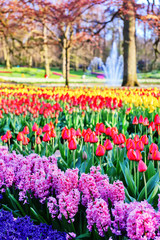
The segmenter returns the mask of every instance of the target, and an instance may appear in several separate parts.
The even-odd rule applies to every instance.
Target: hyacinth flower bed
[[[37,228],[40,223],[47,224],[57,231],[65,232],[64,237],[70,239],[160,239],[160,215],[160,185],[159,180],[160,170],[160,113],[159,109],[160,103],[160,91],[156,89],[67,89],[48,89],[8,86],[7,88],[1,87],[0,100],[0,129],[1,139],[0,160],[0,188],[2,196],[1,202],[1,208],[12,212],[15,218],[29,216]]]
[[[29,217],[27,216],[20,218],[14,218],[12,214],[12,213],[4,210],[0,211],[0,239],[6,239],[11,240],[16,239],[20,240],[35,239],[33,240],[42,239],[48,239],[53,240],[57,239],[62,240],[66,240],[66,234],[57,231],[52,229],[52,227],[45,224],[36,225],[31,222]]]

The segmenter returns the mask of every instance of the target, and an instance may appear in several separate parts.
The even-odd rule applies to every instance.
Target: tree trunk
[[[31,55],[29,57],[29,67],[31,68],[33,64],[33,59]]]
[[[11,68],[10,61],[9,51],[9,47],[7,45],[5,38],[3,38],[3,49],[5,64],[6,68],[9,69]]]
[[[124,17],[124,26],[123,30],[124,44],[123,42],[124,52],[123,56],[124,60],[124,69],[122,86],[139,86],[139,84],[137,80],[136,61],[136,53],[135,34],[135,11],[134,7],[135,1],[133,0],[129,0],[124,3],[124,8],[127,13]]]
[[[79,58],[76,54],[75,61],[75,70],[78,71],[79,69]]]
[[[43,45],[44,49],[44,53],[45,67],[45,75],[48,76],[50,75],[50,69],[49,62],[48,53],[47,38],[47,29],[44,23],[43,33],[44,41],[44,47]]]
[[[66,58],[66,66],[65,64],[66,69],[65,84],[68,88],[69,86],[69,79],[70,65],[70,49],[69,48],[65,48]]]
[[[63,78],[66,79],[66,50],[64,49],[66,49],[65,45],[63,45],[62,54],[63,54],[62,59],[62,70]]]

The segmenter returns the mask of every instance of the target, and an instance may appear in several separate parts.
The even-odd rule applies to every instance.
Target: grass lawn
[[[44,75],[45,75],[45,70],[41,68],[37,68],[19,67],[13,67],[12,69],[8,70],[6,69],[2,66],[0,66],[0,76],[19,78],[21,78],[23,84],[23,78],[28,78],[27,82],[29,85],[29,83],[33,84],[32,79],[35,78],[33,79],[37,78],[37,80],[38,81],[34,80],[34,84],[41,84],[43,83],[39,81],[38,78],[40,78],[44,79],[43,82],[44,83],[57,83],[56,79],[60,80],[62,73],[58,68],[51,68],[49,79],[51,80],[49,82],[45,81]],[[72,80],[77,80],[76,83],[80,83],[84,82],[83,77],[81,76],[85,75],[86,83],[88,78],[90,80],[89,83],[97,83],[102,81],[94,75],[89,73],[84,73],[81,69],[77,71],[75,71],[71,69],[70,73],[70,77],[69,78],[71,84]],[[138,79],[144,80],[143,84],[160,84],[159,79],[160,81],[160,71],[156,70],[158,71],[154,71],[147,73],[138,73]],[[150,79],[151,83],[145,82],[145,79]],[[152,83],[152,79],[157,79],[157,82]],[[58,81],[59,85],[61,82],[63,85],[64,81],[63,79],[61,80],[63,81]],[[3,80],[0,81],[1,83]],[[31,81],[28,80],[31,79]],[[52,80],[53,78],[53,82]]]
[[[45,70],[40,68],[36,68],[20,67],[13,67],[12,69],[8,70],[7,70],[1,66],[0,69],[0,76],[16,77],[33,78],[44,78],[45,72]],[[54,79],[58,79],[61,77],[62,73],[58,68],[51,68],[50,75],[50,77],[48,78]],[[70,74],[70,79],[82,79],[82,77],[84,74],[83,70],[75,71],[71,69]],[[97,79],[94,75],[87,73],[86,74],[86,78],[90,78]],[[60,75],[55,75],[58,74]],[[57,74],[54,74],[55,73]]]
[[[137,76],[138,74],[138,79],[160,79],[160,70],[154,70],[154,71],[146,73],[138,73]]]

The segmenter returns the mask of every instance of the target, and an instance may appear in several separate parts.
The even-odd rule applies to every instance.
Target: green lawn
[[[10,70],[5,69],[3,66],[0,66],[0,76],[17,77],[24,79],[22,78],[44,78],[45,72],[45,70],[41,68],[37,68],[19,67],[14,67]],[[101,80],[96,77],[96,76],[89,73],[85,73],[81,70],[75,71],[71,69],[69,78],[70,80],[75,79],[77,79],[77,83],[79,82],[83,82],[82,77],[85,74],[85,78],[87,79],[91,79],[93,82],[97,82]],[[160,80],[160,71],[151,71],[153,72],[143,73],[138,73],[138,79],[157,79],[157,82],[159,78]],[[53,83],[57,82],[56,81],[56,79],[60,79],[61,76],[59,75],[53,74],[54,72],[60,74],[62,74],[61,70],[60,70],[57,68],[51,68],[50,74],[49,78],[53,79]],[[5,71],[7,72],[7,71],[11,73],[4,73]],[[52,83],[51,81],[50,83]],[[63,80],[62,81],[63,83]]]
[[[160,79],[160,70],[154,70],[154,71],[146,73],[138,73],[137,76],[138,74],[138,79]]]
[[[19,67],[13,67],[12,69],[8,70],[4,68],[1,65],[0,70],[0,76],[17,77],[34,78],[44,78],[45,72],[45,70],[43,69],[37,68]],[[70,73],[70,79],[82,79],[82,77],[84,74],[85,73],[81,70],[77,71],[71,70]],[[50,75],[49,79],[50,78],[54,79],[58,79],[61,77],[52,73],[55,73],[62,74],[61,70],[60,70],[57,68],[51,68]],[[87,78],[89,78],[98,79],[95,76],[87,73],[88,74],[85,74]],[[4,70],[4,72],[7,71],[12,73],[3,73]]]

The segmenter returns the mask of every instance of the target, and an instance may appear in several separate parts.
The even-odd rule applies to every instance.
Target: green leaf
[[[76,239],[80,239],[89,238],[91,235],[91,233],[84,233],[86,234],[82,234],[76,237]]]
[[[63,159],[66,160],[65,153],[65,152],[64,149],[65,151],[65,146],[61,144],[60,138],[58,142],[58,147],[60,152]]]
[[[157,194],[159,190],[159,184],[156,184],[153,190],[147,200],[150,204],[151,204],[155,196],[157,196]]]
[[[33,214],[39,222],[46,223],[47,225],[47,221],[39,214],[31,207],[30,208],[30,209]]]
[[[159,172],[157,172],[153,177],[149,179],[146,185],[147,185],[147,194],[150,194],[151,192],[154,188],[156,183],[158,183],[159,179]],[[145,197],[145,186],[144,186],[140,193],[138,197],[138,201],[142,201]]]
[[[156,174],[155,168],[154,167],[153,162],[150,161],[146,172],[147,178],[148,179],[149,179]]]
[[[19,202],[14,198],[12,194],[9,194],[9,198],[11,198],[15,203],[21,212],[23,216],[26,216],[26,214],[23,209]]]
[[[131,202],[135,201],[135,198],[131,197],[128,192],[127,188],[125,186],[125,194],[126,202],[130,203]]]
[[[125,176],[127,183],[127,188],[130,194],[132,194],[133,197],[137,196],[136,195],[136,186],[133,180],[133,177],[130,172],[128,168],[125,168]]]

